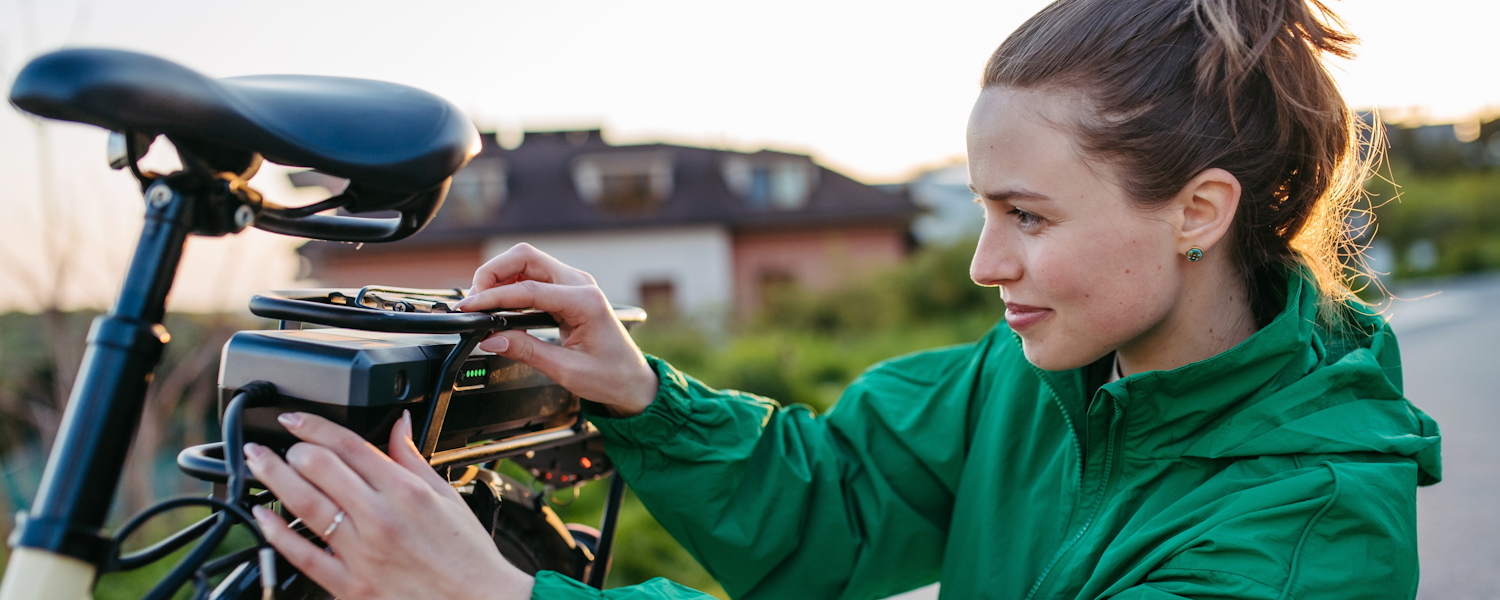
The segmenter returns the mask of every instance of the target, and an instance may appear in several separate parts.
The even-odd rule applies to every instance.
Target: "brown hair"
[[[985,69],[982,85],[1079,93],[1092,113],[1074,125],[1082,150],[1115,166],[1124,186],[1139,204],[1151,206],[1166,202],[1203,169],[1219,167],[1239,178],[1243,192],[1228,244],[1256,305],[1258,283],[1274,265],[1301,261],[1315,276],[1326,299],[1350,299],[1344,259],[1358,254],[1345,221],[1361,193],[1372,152],[1359,152],[1359,120],[1349,111],[1322,61],[1324,54],[1348,58],[1355,39],[1321,0],[1059,0],[1029,19],[994,52]],[[1255,307],[1264,324],[1269,306]]]

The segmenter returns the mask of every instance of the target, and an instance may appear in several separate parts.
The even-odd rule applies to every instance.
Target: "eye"
[[[1018,224],[1023,228],[1030,228],[1038,226],[1042,224],[1044,219],[1034,214],[1015,208],[1006,213],[1016,218]]]

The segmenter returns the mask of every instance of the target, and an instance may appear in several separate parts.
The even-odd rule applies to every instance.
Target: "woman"
[[[590,417],[607,438],[609,454],[651,511],[737,598],[878,598],[940,580],[944,596],[960,598],[1399,598],[1416,590],[1415,487],[1439,480],[1437,427],[1402,397],[1399,356],[1390,328],[1352,299],[1337,254],[1349,243],[1343,220],[1363,178],[1353,119],[1320,62],[1322,53],[1345,56],[1352,39],[1317,0],[1060,0],[1025,23],[992,56],[967,130],[971,182],[987,217],[970,271],[975,283],[1001,288],[1006,320],[976,343],[898,358],[870,369],[825,417],[737,392],[713,391],[634,348],[590,276],[523,244],[481,267],[464,311],[533,305],[556,315],[569,329],[566,344],[554,348],[516,331],[497,334],[481,347],[533,365],[601,408]],[[286,425],[303,440],[284,461],[251,447],[251,470],[317,530],[345,514],[324,555],[265,510],[256,512],[272,542],[296,565],[343,598],[590,598],[600,594],[552,572],[531,578],[504,563],[449,487],[426,466],[409,443],[409,422],[393,431],[390,459],[316,416],[292,416]],[[686,598],[692,591],[658,580],[603,594],[611,597]],[[400,516],[423,513],[420,526]]]

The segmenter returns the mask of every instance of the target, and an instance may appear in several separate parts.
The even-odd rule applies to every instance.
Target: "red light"
[[[549,472],[545,474],[544,478],[549,480],[553,478],[553,473]]]
[[[591,460],[587,457],[582,457],[579,462],[582,467],[586,469],[591,468],[593,465]]]

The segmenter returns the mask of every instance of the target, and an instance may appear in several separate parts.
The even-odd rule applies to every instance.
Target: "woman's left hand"
[[[263,446],[246,444],[247,465],[258,480],[266,484],[289,511],[298,516],[332,548],[331,555],[287,527],[285,519],[260,506],[253,512],[270,544],[292,564],[336,597],[354,599],[469,598],[530,598],[533,579],[507,562],[456,491],[422,459],[411,439],[411,421],[408,413],[391,429],[389,457],[351,431],[318,416],[302,413],[283,414],[281,423],[302,441],[289,450],[285,461]]]

